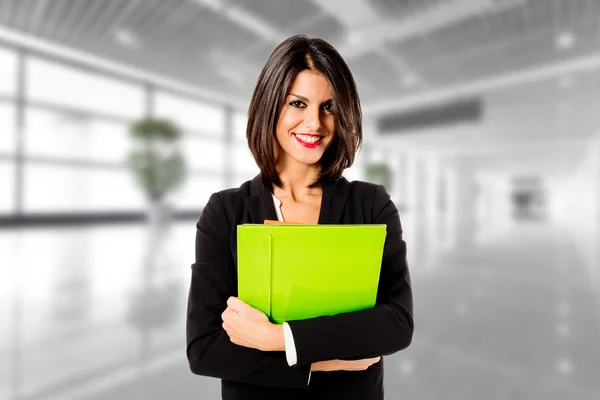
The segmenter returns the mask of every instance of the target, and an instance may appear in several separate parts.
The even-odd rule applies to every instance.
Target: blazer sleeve
[[[214,193],[206,205],[196,226],[195,261],[192,265],[191,282],[188,301],[186,327],[187,347],[186,351],[191,371],[196,374],[263,386],[294,388],[306,388],[311,366],[288,366],[284,352],[265,352],[240,346],[233,343],[222,326],[221,315],[227,306],[228,297],[237,295],[236,273],[229,245],[231,234],[231,228],[219,194]]]
[[[378,185],[375,191],[372,210],[373,215],[372,222],[376,224],[387,224],[387,232],[384,247],[376,304],[374,308],[331,316],[327,316],[288,322],[294,337],[297,354],[297,365],[309,365],[313,362],[336,359],[350,360],[389,355],[408,347],[411,342],[414,328],[413,315],[413,303],[410,276],[406,260],[406,244],[402,238],[402,229],[397,209],[382,185]]]

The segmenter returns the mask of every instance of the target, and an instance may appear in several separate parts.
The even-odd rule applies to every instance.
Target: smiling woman
[[[273,51],[258,79],[249,108],[246,135],[250,150],[260,170],[256,177],[237,188],[219,191],[211,196],[196,226],[196,256],[192,268],[187,321],[187,356],[193,373],[222,379],[222,399],[344,399],[383,400],[383,357],[406,348],[412,340],[413,328],[412,292],[401,225],[397,209],[383,186],[357,181],[350,182],[341,176],[344,170],[352,166],[362,141],[362,119],[360,102],[353,77],[344,60],[332,46],[320,39],[297,35],[286,40]],[[237,226],[246,223],[262,224],[266,220],[314,224],[385,224],[387,229],[375,308],[276,324],[264,314],[237,297]],[[309,252],[307,243],[298,243]]]
[[[247,139],[251,151],[266,180],[278,187],[283,185],[277,170],[285,170],[288,160],[281,150],[295,160],[319,170],[318,179],[309,186],[314,187],[339,179],[343,171],[352,165],[362,142],[362,116],[359,98],[353,76],[343,59],[333,47],[321,39],[310,39],[297,36],[285,41],[275,49],[259,76],[248,111]]]

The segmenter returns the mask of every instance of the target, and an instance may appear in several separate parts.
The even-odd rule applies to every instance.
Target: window
[[[345,170],[344,169],[343,175],[346,179],[350,181],[357,180],[364,180],[364,167],[363,163],[362,150],[356,154],[356,156],[353,165]]]
[[[233,145],[233,165],[234,173],[237,174],[247,175],[248,174],[256,174],[260,171],[250,151],[250,150],[246,144],[239,144],[237,143]]]
[[[125,211],[145,210],[146,201],[144,193],[127,167],[126,160],[135,143],[129,136],[129,122],[144,116],[147,92],[141,84],[127,81],[35,56],[27,56],[25,66],[27,107],[24,112],[23,212],[65,213]],[[154,95],[154,116],[172,120],[184,133],[180,146],[188,168],[186,180],[171,196],[175,208],[197,209],[204,206],[211,194],[225,188],[224,171],[227,151],[233,151],[223,142],[226,123],[226,108],[157,89]],[[233,113],[232,129],[236,132],[234,142],[240,143],[239,154],[235,154],[236,175],[253,177],[257,169],[247,149],[245,140],[246,118],[243,112]],[[0,155],[13,155],[16,149],[16,104],[0,101]],[[7,213],[14,212],[15,166],[13,161],[5,159],[0,162],[0,183],[4,189],[0,195],[0,212]],[[0,47],[0,77],[14,77],[0,81],[0,99],[7,93],[15,93],[18,60],[16,53]],[[76,166],[62,161],[76,160],[92,162],[87,166]],[[104,167],[102,163],[116,164],[116,168]],[[51,110],[44,107],[46,103],[53,106]]]
[[[183,139],[181,145],[184,156],[189,170],[198,170],[209,171],[219,173],[223,170],[224,162],[224,152],[225,150],[224,143],[206,139],[186,135]]]
[[[114,162],[116,163],[125,162],[133,146],[134,142],[129,136],[129,127],[125,124],[105,122],[97,120],[93,120],[88,124],[91,144],[89,156],[91,160]]]
[[[61,157],[119,163],[124,162],[133,142],[128,136],[128,126],[125,124],[103,121],[81,114],[51,112],[30,108],[26,114],[26,155]]]
[[[14,205],[15,187],[14,178],[15,170],[14,163],[0,160],[0,188],[2,188],[0,191],[0,213],[9,213],[14,212]]]
[[[157,117],[169,119],[185,130],[204,133],[219,137],[223,136],[225,128],[225,112],[223,107],[218,107],[209,105],[196,101],[164,93],[158,92],[155,97],[155,114]]]
[[[28,81],[26,87],[28,99],[47,102],[95,112],[130,118],[140,118],[143,114],[145,105],[144,92],[141,86],[128,83],[70,67],[32,57],[27,63]]]
[[[17,72],[17,61],[16,52],[0,47],[0,78],[0,95],[14,96],[16,94]]]
[[[255,173],[252,173],[238,174],[233,177],[233,187],[238,187],[240,186],[247,181],[252,180],[258,173],[259,172]]]
[[[233,114],[233,142],[242,144],[247,145],[246,133],[247,125],[247,119],[246,115],[242,113],[237,112]]]
[[[213,193],[225,189],[223,178],[217,176],[211,177],[203,177],[188,175],[188,176],[184,184],[171,194],[172,204],[178,209],[199,209],[204,207]]]
[[[0,153],[4,152],[12,155],[15,151],[15,108],[14,104],[10,104],[0,103]]]
[[[69,166],[55,166],[43,164],[30,164],[25,166],[24,199],[24,211],[29,212],[82,212],[120,210],[138,210],[143,208],[145,203],[143,190],[138,187],[132,173],[126,170],[105,170],[93,168],[76,168]]]

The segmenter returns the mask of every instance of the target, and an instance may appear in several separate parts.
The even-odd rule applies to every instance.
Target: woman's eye
[[[327,103],[323,105],[323,109],[326,111],[331,112],[333,111],[333,104],[331,103]]]
[[[289,104],[294,107],[299,108],[303,106],[304,105],[301,101],[297,100],[295,100],[289,103]]]

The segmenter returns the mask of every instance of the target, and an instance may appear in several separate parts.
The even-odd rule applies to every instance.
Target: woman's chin
[[[313,165],[318,164],[321,158],[322,154],[317,155],[300,155],[292,157],[296,161],[299,163],[307,165]]]
[[[287,160],[286,164],[289,162],[293,163],[302,164],[309,166],[319,164],[324,153],[321,149],[299,149],[293,148],[289,151],[285,151],[285,149],[281,149],[284,156]],[[277,161],[283,161],[282,159]]]

